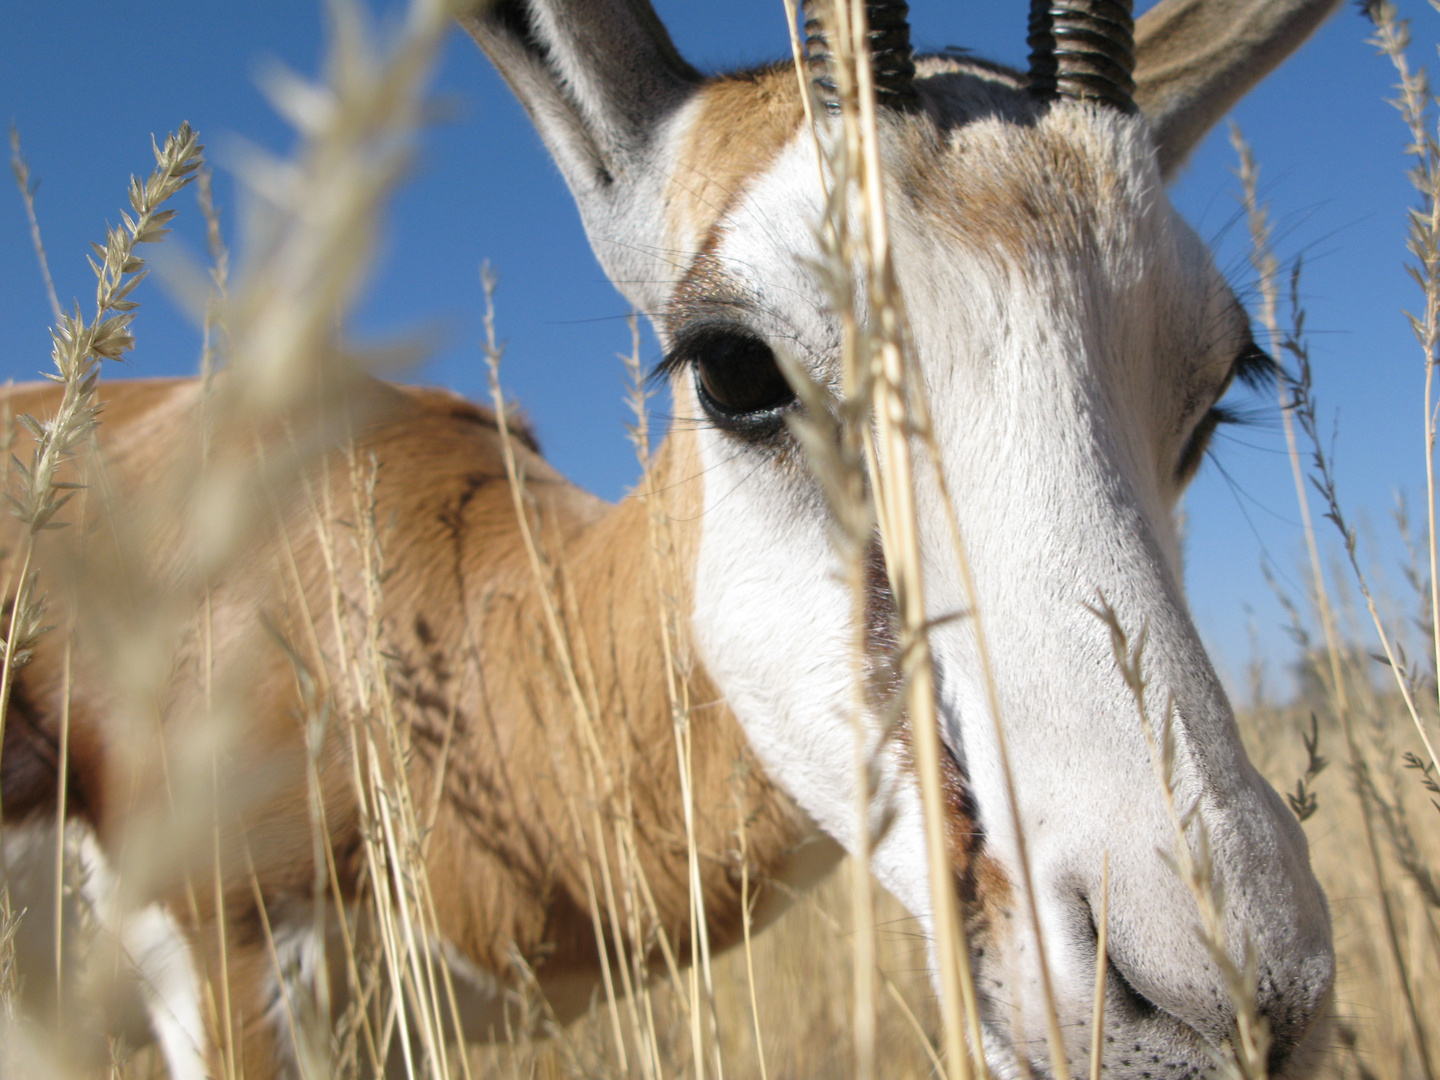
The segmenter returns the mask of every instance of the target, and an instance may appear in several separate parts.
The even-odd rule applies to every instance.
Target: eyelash
[[[1273,388],[1282,374],[1282,369],[1278,363],[1271,355],[1252,341],[1237,357],[1232,366],[1231,373],[1232,380],[1239,380],[1248,390],[1257,391]]]
[[[1256,416],[1216,403],[1210,408],[1201,419],[1187,441],[1177,464],[1176,475],[1182,483],[1189,481],[1198,470],[1215,432],[1222,426],[1244,426],[1256,422]],[[1236,380],[1253,393],[1274,387],[1283,373],[1279,363],[1252,341],[1236,358],[1220,396],[1224,397]]]

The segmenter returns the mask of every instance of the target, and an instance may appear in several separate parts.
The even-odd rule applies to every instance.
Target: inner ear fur
[[[663,209],[667,121],[691,98],[702,78],[680,55],[647,0],[499,0],[470,7],[458,19],[498,69],[528,113],[572,192],[594,251],[611,280],[642,310],[655,311],[667,292],[673,269],[665,258]]]

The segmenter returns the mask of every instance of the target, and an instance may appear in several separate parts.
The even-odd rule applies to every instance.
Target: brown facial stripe
[[[698,112],[687,133],[668,196],[673,235],[697,240],[708,233],[751,179],[765,169],[802,125],[804,114],[800,86],[792,62],[788,60],[717,77],[700,89]],[[1011,91],[1021,88],[1024,78],[1013,70],[970,56],[941,55],[915,58],[918,90],[936,101],[941,112],[963,114],[976,107],[976,85],[998,84]],[[970,82],[925,81],[952,75],[970,76]]]
[[[700,90],[698,113],[689,128],[667,194],[668,227],[677,245],[692,249],[708,234],[752,178],[765,170],[800,126],[804,115],[794,68],[788,61],[715,79]]]
[[[944,747],[939,766],[947,820],[947,847],[969,939],[996,926],[1002,911],[1011,904],[1011,885],[1001,866],[985,851],[985,837],[963,772],[949,747]],[[899,638],[895,607],[884,565],[883,555],[878,539],[872,543],[866,558],[866,595],[865,626],[869,705],[876,715],[889,715],[903,686],[898,663]],[[913,772],[912,730],[907,712],[901,707],[891,736],[899,746],[903,766]]]

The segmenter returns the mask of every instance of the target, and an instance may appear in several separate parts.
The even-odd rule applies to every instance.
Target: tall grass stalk
[[[1109,856],[1107,848],[1102,857],[1101,893],[1097,924],[1096,956],[1091,1030],[1089,1080],[1101,1080],[1104,1037],[1105,994],[1108,963],[1108,946]]]
[[[257,431],[263,418],[307,409],[321,437],[270,460],[261,481],[259,505],[280,505],[280,490],[302,471],[326,435],[343,437],[350,424],[348,386],[364,362],[333,343],[334,332],[366,269],[380,207],[404,168],[423,113],[425,87],[437,45],[448,26],[448,8],[438,0],[415,0],[388,55],[378,54],[355,7],[334,5],[329,83],[315,86],[277,75],[269,88],[277,106],[300,129],[303,139],[296,164],[287,169],[258,158],[246,162],[245,175],[263,194],[268,218],[251,229],[255,247],[234,291],[228,290],[228,257],[210,211],[205,212],[213,257],[212,302],[221,306],[207,310],[204,373],[210,383],[217,353],[226,358],[230,377],[207,398],[207,435],[220,444],[232,425]],[[339,648],[340,671],[326,672],[310,613],[306,614],[318,678],[306,722],[316,867],[313,928],[320,961],[301,1016],[306,1031],[324,1025],[309,1042],[313,1066],[328,1073],[331,1067],[325,881],[336,882],[314,759],[325,736],[328,690],[346,684],[360,714],[343,732],[350,749],[351,779],[360,807],[368,894],[389,1000],[377,1032],[362,1007],[357,1024],[373,1064],[383,1064],[395,1025],[406,1075],[449,1076],[444,1029],[455,1017],[454,993],[442,965],[438,983],[430,947],[437,931],[425,862],[425,818],[409,789],[406,764],[409,753],[391,694],[380,620],[384,558],[374,507],[375,466],[351,449],[346,457],[350,496],[344,509],[363,582],[361,635],[356,639],[336,605],[338,538],[329,527],[335,516],[329,484],[311,498],[322,551],[331,565],[331,614]],[[364,1002],[371,994],[355,956],[355,934],[336,886],[335,911],[345,949],[350,994]],[[229,544],[219,539],[207,553],[220,560]],[[215,467],[212,483],[235,482]],[[425,1055],[421,1063],[414,1060],[415,1039]]]
[[[744,811],[740,809],[737,834],[739,842],[742,880],[741,885],[742,929],[747,981],[756,1046],[756,1054],[761,1080],[768,1080],[759,1005],[757,996],[751,935],[752,913],[750,897],[749,864]]]
[[[28,164],[21,150],[21,141],[18,128],[13,122],[10,129],[11,158],[12,170],[24,204],[31,234],[32,244],[37,260],[54,321],[58,324],[63,314],[51,274],[35,207],[34,197],[37,184],[31,182]]]
[[[717,1077],[724,1075],[695,827],[691,774],[690,705],[679,613],[673,602],[678,593],[678,553],[669,531],[669,518],[652,489],[643,485],[638,495],[647,506],[650,550],[660,617],[659,631],[682,799],[689,905],[690,971],[682,974],[660,926],[658,913],[637,854],[627,756],[609,753],[615,748],[602,739],[599,693],[585,638],[577,629],[579,611],[559,537],[551,538],[549,551],[532,523],[529,496],[507,426],[509,412],[499,385],[500,348],[494,332],[493,277],[487,269],[482,278],[486,296],[486,360],[512,504],[541,607],[543,621],[571,707],[586,788],[584,813],[573,798],[568,809],[580,848],[592,855],[581,868],[601,962],[606,1009],[621,1072],[628,1072],[627,1032],[637,1051],[642,1075],[660,1075],[663,1069],[649,987],[648,922],[688,1023],[692,1067],[702,1077],[708,1060]],[[649,465],[648,424],[641,383],[632,378],[637,424],[632,433],[640,458]],[[621,984],[617,991],[609,957],[613,950]],[[621,997],[627,1002],[628,1029],[621,1016]],[[599,871],[599,888],[593,876],[591,861]],[[603,826],[606,817],[615,823],[612,831]]]
[[[627,320],[631,340],[629,352],[620,356],[630,386],[629,403],[635,419],[629,433],[644,479],[636,494],[646,508],[647,540],[653,587],[660,602],[659,635],[665,662],[667,700],[673,716],[684,716],[683,727],[688,730],[690,717],[688,695],[681,690],[686,672],[680,667],[681,615],[674,601],[683,572],[671,525],[672,517],[665,504],[662,492],[649,480],[654,465],[646,381],[640,354],[640,330],[638,317],[633,311]],[[742,931],[744,938],[748,992],[759,1068],[765,1080],[766,1070],[750,935],[748,847],[744,806],[737,801],[737,832],[741,873]],[[695,1056],[702,1050],[694,982],[687,995],[679,997],[688,1010],[691,1051],[699,1072],[704,1060]],[[653,1075],[663,1073],[652,1001],[646,993],[647,1046],[653,1049]],[[657,938],[666,949],[665,958],[673,986],[680,982],[663,933]],[[642,971],[637,968],[634,981],[643,989],[646,984]],[[690,909],[692,920],[696,909],[692,898]],[[716,1018],[711,996],[712,1022]]]
[[[1319,437],[1308,350],[1301,337],[1305,317],[1298,301],[1298,262],[1291,278],[1291,305],[1295,326],[1291,333],[1282,333],[1278,318],[1279,262],[1273,251],[1268,213],[1258,196],[1259,169],[1239,127],[1231,123],[1231,141],[1239,159],[1238,173],[1251,241],[1251,258],[1261,299],[1260,322],[1266,330],[1273,357],[1289,355],[1297,367],[1294,376],[1284,375],[1279,382],[1281,413],[1309,563],[1309,593],[1322,628],[1328,672],[1325,683],[1339,721],[1360,807],[1370,881],[1383,915],[1385,941],[1396,968],[1410,1031],[1424,1076],[1433,1080],[1425,1023],[1418,1006],[1391,896],[1391,884],[1383,862],[1375,817],[1377,791],[1363,780],[1369,769],[1355,729],[1353,706],[1337,623],[1319,553],[1295,428],[1297,419],[1311,446],[1311,458],[1319,476],[1312,482],[1326,503],[1326,513],[1341,531],[1349,559],[1417,730],[1425,738],[1404,672],[1396,665],[1394,647],[1382,624],[1356,557],[1354,533],[1345,525],[1328,462]],[[1393,9],[1376,17],[1391,29],[1382,36],[1393,45],[1403,40],[1404,32],[1395,26]],[[1402,47],[1396,62],[1409,84]],[[1427,365],[1427,393],[1433,367]]]
[[[175,211],[162,209],[164,203],[191,181],[204,149],[188,124],[154,148],[156,169],[144,183],[132,177],[129,186],[130,213],[121,212],[123,227],[108,229],[105,246],[93,245],[101,261],[89,260],[97,279],[95,314],[87,322],[77,305],[72,316],[65,315],[56,299],[33,201],[34,190],[20,147],[18,131],[11,127],[12,165],[27,211],[34,247],[56,322],[52,331],[52,359],[56,370],[46,376],[62,388],[55,414],[44,420],[25,414],[14,419],[34,440],[27,465],[11,454],[6,473],[18,477],[17,490],[7,494],[11,513],[21,524],[20,553],[7,552],[7,595],[15,584],[0,673],[0,747],[14,682],[47,627],[42,624],[50,604],[38,593],[37,548],[43,536],[72,524],[62,510],[79,508],[83,518],[89,465],[84,459],[92,441],[99,409],[96,393],[101,361],[119,359],[135,344],[129,326],[139,305],[129,297],[147,274],[136,247],[161,240]],[[52,911],[29,913],[32,921],[49,917],[55,940],[53,961],[55,1018],[64,1017],[67,991],[64,968],[64,880],[69,860],[65,822],[70,743],[69,707],[72,625],[63,627],[62,704],[58,735],[58,783]],[[67,625],[74,617],[72,604],[60,605]],[[9,896],[8,872],[2,892]],[[6,862],[0,838],[0,863]],[[7,443],[13,439],[7,422]]]
[[[869,862],[875,842],[878,756],[896,721],[886,716],[877,737],[872,733],[871,644],[867,639],[868,559],[876,527],[874,499],[867,481],[866,444],[872,404],[856,282],[848,270],[854,263],[848,217],[851,182],[856,173],[852,60],[846,28],[854,10],[839,3],[827,16],[827,36],[838,44],[830,51],[841,98],[851,97],[842,145],[829,148],[833,183],[821,232],[827,249],[831,304],[842,323],[842,400],[833,404],[793,356],[782,359],[787,375],[806,405],[806,413],[790,421],[828,498],[834,519],[830,535],[851,595],[851,664],[853,696],[850,709],[854,754],[854,836],[850,874],[850,898],[855,927],[851,948],[854,983],[852,1022],[856,1080],[871,1080],[876,1070],[876,929]],[[793,31],[792,50],[816,157],[821,190],[826,191],[826,155],[814,118],[827,105],[811,99],[811,85]],[[793,6],[786,6],[793,25]]]
[[[256,246],[233,294],[228,291],[228,258],[210,211],[206,215],[213,260],[211,304],[206,313],[205,360],[207,437],[223,446],[237,429],[259,430],[263,418],[307,410],[319,437],[268,459],[257,505],[279,505],[283,489],[301,474],[327,434],[342,437],[350,425],[348,385],[364,363],[333,344],[333,335],[368,261],[379,209],[403,169],[424,108],[424,89],[434,52],[449,20],[445,3],[414,2],[388,56],[378,55],[356,10],[344,4],[332,8],[333,51],[328,86],[310,86],[283,75],[271,82],[272,98],[304,135],[296,166],[284,171],[258,158],[246,163],[246,177],[264,192],[269,218],[251,233]],[[362,1006],[357,1027],[374,1066],[384,1062],[395,1030],[407,1076],[448,1077],[445,1027],[455,1023],[455,995],[442,965],[438,982],[430,944],[437,932],[424,857],[424,818],[409,789],[406,765],[409,753],[391,694],[380,620],[384,559],[374,509],[374,466],[351,450],[348,455],[349,498],[345,510],[364,586],[360,638],[350,635],[332,586],[332,618],[340,647],[340,671],[324,671],[324,653],[313,646],[319,680],[305,722],[316,878],[313,933],[320,960],[294,1018],[301,1061],[326,1074],[332,1069],[325,892],[335,875],[314,760],[325,737],[328,690],[347,684],[360,716],[346,727],[353,786],[359,802],[368,896],[389,1003],[381,1004],[378,1032]],[[345,950],[350,996],[362,1002],[373,997],[354,955],[356,933],[337,890],[335,912]],[[327,526],[335,519],[327,480],[315,516],[334,584],[339,540]],[[215,537],[200,555],[205,587],[237,538]],[[229,379],[213,383],[216,353],[227,358]],[[223,467],[212,467],[208,483],[234,484]]]
[[[1309,563],[1309,586],[1320,621],[1330,664],[1332,686],[1341,714],[1349,714],[1348,699],[1342,669],[1338,631],[1322,565],[1309,502],[1309,487],[1305,478],[1295,427],[1295,410],[1298,404],[1289,379],[1277,379],[1280,414]],[[1250,147],[1238,125],[1231,121],[1229,128],[1231,144],[1239,159],[1238,174],[1242,186],[1241,199],[1251,240],[1249,257],[1256,276],[1260,305],[1260,323],[1266,329],[1269,354],[1278,360],[1283,354],[1283,339],[1278,320],[1279,263],[1271,244],[1272,229],[1266,208],[1258,199],[1259,170]]]
[[[798,84],[804,127],[810,134],[815,157],[818,189],[823,192],[830,189],[826,179],[825,156],[816,122],[816,111],[821,105],[813,91],[800,33],[802,12],[797,8],[797,0],[782,0],[786,20],[794,73]]]
[[[1417,162],[1410,175],[1422,198],[1422,208],[1411,212],[1408,248],[1422,265],[1408,269],[1426,297],[1424,317],[1408,316],[1412,329],[1421,343],[1426,367],[1424,429],[1432,591],[1430,615],[1433,623],[1440,610],[1440,593],[1435,593],[1437,555],[1435,475],[1436,405],[1432,405],[1437,343],[1440,339],[1440,147],[1426,129],[1430,93],[1424,69],[1411,70],[1404,52],[1409,43],[1408,25],[1397,17],[1390,0],[1375,0],[1364,5],[1377,30],[1370,42],[1391,59],[1401,79],[1396,104],[1414,140],[1409,149]],[[1380,614],[1366,575],[1359,561],[1354,530],[1347,525],[1317,433],[1310,432],[1316,473],[1315,482],[1328,507],[1328,515],[1339,529],[1351,571],[1412,722],[1433,767],[1440,761],[1416,705],[1414,683]],[[1282,342],[1282,347],[1303,364],[1308,358],[1301,355],[1301,328],[1299,324]],[[1303,425],[1306,414],[1302,408],[1298,414]],[[1434,656],[1440,661],[1440,643]]]
[[[1407,248],[1420,264],[1407,268],[1424,295],[1424,314],[1419,317],[1406,314],[1422,350],[1425,367],[1424,418],[1431,626],[1440,626],[1440,539],[1437,535],[1435,454],[1437,437],[1437,404],[1435,400],[1435,374],[1440,343],[1440,144],[1429,129],[1432,95],[1424,67],[1411,71],[1406,52],[1410,43],[1408,22],[1399,19],[1390,0],[1374,0],[1365,7],[1376,29],[1370,43],[1391,61],[1400,80],[1396,88],[1400,95],[1392,101],[1412,138],[1407,150],[1415,162],[1409,175],[1421,198],[1421,207],[1410,210]],[[1422,726],[1416,717],[1433,765],[1437,759]],[[1440,636],[1433,643],[1436,666],[1440,671]]]
[[[903,307],[890,258],[884,214],[884,189],[867,34],[859,34],[855,40],[864,162],[862,189],[868,210],[870,253],[869,278],[872,319],[879,315],[879,373],[874,384],[877,440],[885,450],[877,454],[879,502],[883,536],[889,519],[891,535],[901,538],[903,562],[912,581],[907,603],[913,608],[901,615],[917,641],[926,638],[913,491],[914,478],[908,453],[909,439],[917,435],[939,491],[953,551],[970,605],[962,616],[971,621],[1014,835],[1030,929],[1034,937],[1051,1066],[1056,1080],[1069,1080],[1069,1062],[1057,1008],[1045,936],[1040,920],[1026,834],[1021,817],[1001,706],[974,576],[945,473],[921,379],[909,377]],[[980,1048],[979,1018],[966,954],[962,963],[961,984],[976,1070],[982,1077],[988,1073]],[[931,699],[929,710],[935,727],[938,752],[938,719]],[[925,668],[931,668],[925,639]],[[888,509],[887,504],[897,492],[901,494]]]
[[[687,569],[683,566],[669,513],[662,497],[647,479],[639,494],[647,507],[648,543],[660,616],[660,635],[667,691],[675,739],[685,827],[690,904],[691,969],[688,1002],[691,1036],[697,1080],[703,1080],[703,1035],[701,1027],[702,1010],[709,1023],[715,1073],[718,1080],[724,1073],[715,990],[713,959],[700,875],[700,854],[695,837],[695,799],[692,784],[692,705],[688,675],[692,660],[678,599]],[[638,456],[649,465],[649,426],[642,397],[635,397],[637,423],[633,434]],[[632,324],[632,351],[638,348]],[[699,993],[703,982],[704,996]]]
[[[872,732],[871,645],[867,639],[868,559],[877,523],[873,491],[867,480],[867,444],[873,406],[870,364],[861,322],[859,284],[852,275],[858,241],[851,235],[849,210],[859,162],[856,92],[851,22],[866,13],[842,2],[822,11],[842,118],[843,140],[827,145],[815,121],[829,104],[811,100],[812,89],[793,30],[792,52],[817,156],[818,176],[827,202],[821,230],[829,304],[842,324],[842,399],[833,402],[793,356],[780,356],[785,373],[806,407],[804,414],[790,420],[832,509],[832,541],[852,598],[852,699],[850,713],[854,742],[854,817],[850,889],[852,913],[856,924],[851,950],[855,986],[852,1018],[855,1076],[860,1080],[876,1075],[876,933],[869,861],[874,842],[878,760],[898,718],[883,717],[879,732]],[[936,891],[935,907],[951,911],[946,899],[954,893],[948,877],[942,891]],[[938,940],[954,942],[943,913],[936,916]],[[962,1042],[948,1044],[956,1059],[965,1059]],[[942,950],[941,970],[954,970]],[[942,1001],[956,1002],[959,994],[943,994]],[[786,11],[794,25],[793,4]]]
[[[135,345],[129,326],[139,305],[128,297],[145,277],[144,260],[136,254],[137,245],[162,240],[176,211],[161,209],[164,203],[192,180],[204,152],[197,135],[185,124],[161,146],[155,146],[156,169],[144,183],[132,178],[128,198],[134,218],[122,212],[123,228],[108,228],[105,246],[94,245],[101,262],[89,261],[97,279],[95,314],[87,321],[77,308],[72,316],[61,313],[52,332],[54,373],[46,376],[62,385],[62,396],[54,416],[44,421],[25,414],[15,419],[35,440],[28,465],[15,459],[11,464],[18,477],[18,492],[9,496],[12,513],[25,527],[15,596],[4,641],[3,665],[0,669],[0,747],[15,674],[28,659],[43,628],[44,600],[35,595],[36,579],[31,571],[39,535],[67,524],[56,516],[81,487],[76,481],[59,480],[56,475],[87,443],[97,424],[96,390],[101,360],[118,360]]]
[[[822,9],[840,125],[834,138],[816,132],[822,152],[822,179],[828,180],[827,216],[821,230],[825,283],[843,330],[841,423],[856,427],[891,590],[899,622],[900,646],[898,658],[924,814],[941,1006],[950,1072],[958,1080],[987,1074],[964,925],[958,913],[940,785],[940,746],[915,515],[912,439],[919,435],[944,489],[943,473],[925,422],[919,382],[907,377],[905,320],[890,254],[865,9],[862,4],[846,2]],[[832,507],[844,502],[844,470],[856,467],[849,461],[826,462],[816,451],[813,438],[806,442],[813,470],[825,485],[827,471],[838,474],[828,485]],[[1052,996],[1047,994],[1051,1056],[1061,1077],[1067,1068]],[[870,814],[866,793],[859,834],[868,838]],[[792,362],[786,368],[798,389],[806,383]],[[966,566],[956,523],[951,520],[958,556]],[[991,682],[992,716],[998,728],[1000,722]],[[861,228],[858,237],[851,234],[852,209]],[[862,323],[857,310],[862,303],[869,317]],[[860,281],[852,280],[852,267],[859,266]]]
[[[599,956],[606,1003],[622,1071],[629,1069],[609,950],[615,949],[619,968],[629,971],[611,877],[609,848],[601,816],[603,801],[615,787],[598,733],[599,717],[593,675],[582,688],[582,675],[591,675],[579,654],[584,643],[573,639],[564,613],[568,607],[554,568],[542,550],[532,524],[524,476],[519,469],[509,429],[509,419],[499,380],[501,349],[495,333],[494,292],[497,280],[488,267],[481,272],[485,299],[485,352],[489,384],[512,503],[544,617],[544,622],[571,704],[581,755],[590,820],[587,828],[573,795],[567,802],[573,829],[582,850],[592,851],[604,881],[606,904],[602,907],[589,858],[581,866]],[[613,937],[608,938],[604,920],[608,910]]]

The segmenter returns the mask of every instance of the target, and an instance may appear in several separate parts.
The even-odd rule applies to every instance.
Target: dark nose
[[[1262,938],[1249,946],[1250,961],[1233,961],[1226,972],[1211,966],[1208,977],[1171,970],[1163,980],[1133,964],[1123,943],[1117,948],[1117,929],[1123,942],[1124,929],[1111,906],[1106,954],[1107,992],[1107,1042],[1130,1044],[1134,1053],[1105,1051],[1105,1063],[1115,1075],[1187,1078],[1197,1074],[1191,1068],[1179,1072],[1147,1069],[1142,1059],[1165,1061],[1173,1071],[1181,1060],[1165,1053],[1187,1043],[1203,1057],[1209,1057],[1224,1043],[1236,1044],[1237,1002],[1258,1020],[1269,1041],[1264,1049],[1266,1073],[1272,1078],[1307,1075],[1316,1063],[1330,1015],[1334,955],[1313,941],[1293,940],[1280,948]],[[1082,892],[1077,899],[1088,915],[1089,947],[1094,950],[1099,944],[1094,902]],[[1232,923],[1230,933],[1245,935],[1245,931]]]

